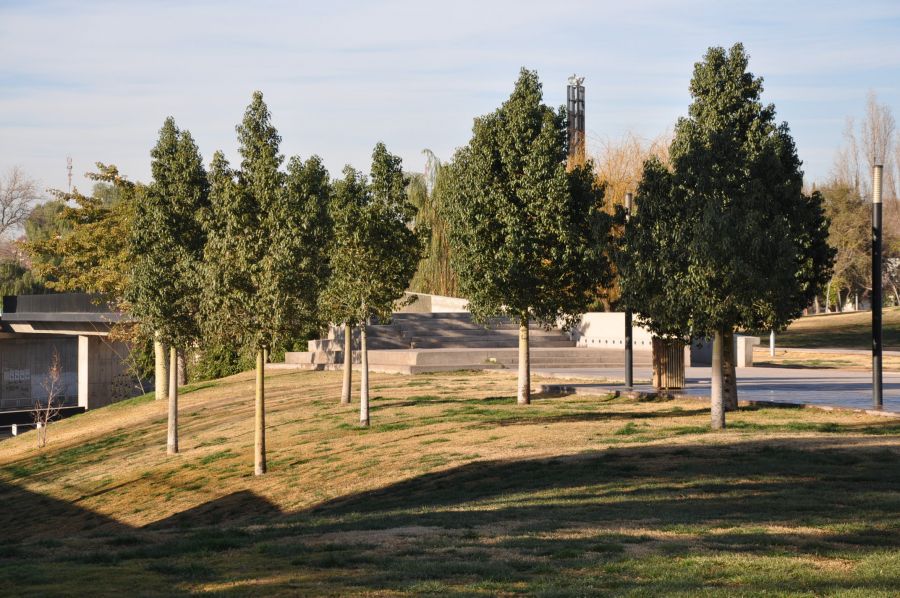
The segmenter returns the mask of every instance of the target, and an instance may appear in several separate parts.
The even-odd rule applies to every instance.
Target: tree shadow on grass
[[[316,594],[423,592],[466,595],[476,591],[570,594],[704,592],[716,587],[721,593],[804,592],[818,594],[854,589],[867,593],[886,593],[899,582],[897,547],[900,543],[900,465],[895,438],[848,436],[825,437],[622,447],[554,458],[482,461],[410,478],[372,491],[353,494],[290,514],[249,491],[239,492],[183,512],[140,531],[161,530],[148,547],[107,548],[115,563],[139,562],[188,583],[197,572],[179,565],[187,554],[209,582],[253,581],[253,592]],[[865,559],[874,564],[854,572],[804,569],[803,562],[826,559]],[[15,512],[36,495],[3,488],[7,510]],[[62,504],[58,517],[91,520],[93,513]],[[293,577],[289,588],[278,579]]]

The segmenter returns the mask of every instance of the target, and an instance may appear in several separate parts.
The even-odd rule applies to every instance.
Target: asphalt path
[[[872,409],[874,405],[872,397],[872,376],[870,372],[835,369],[767,367],[737,368],[738,394],[740,399],[823,405],[859,409]],[[536,368],[534,372],[556,378],[598,379],[598,385],[610,388],[612,382],[622,383],[624,374],[622,368]],[[685,374],[685,394],[696,396],[710,396],[710,367],[687,367]],[[900,373],[883,373],[883,410],[900,413]],[[634,378],[637,383],[635,390],[653,390],[649,383],[652,371],[648,368],[634,368]]]

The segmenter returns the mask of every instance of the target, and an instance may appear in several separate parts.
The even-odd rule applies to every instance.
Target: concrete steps
[[[376,324],[367,326],[367,337],[369,366],[372,371],[402,373],[406,374],[466,369],[515,369],[518,365],[518,324],[508,319],[493,319],[485,325],[474,322],[470,313],[396,313],[389,324]],[[531,366],[535,368],[624,367],[624,352],[622,348],[595,348],[577,347],[568,335],[557,329],[547,330],[535,323],[529,326]],[[341,369],[343,362],[343,328],[333,327],[328,338],[309,342],[308,352],[286,353],[285,366],[307,369]],[[634,362],[636,367],[650,366],[650,353],[636,348]],[[354,362],[359,364],[359,339],[357,330],[353,338]]]
[[[387,324],[375,324],[367,326],[367,342],[369,350],[463,348],[514,348],[518,346],[518,325],[507,319],[499,318],[490,320],[487,325],[477,324],[469,313],[399,313],[393,315],[391,322]],[[557,329],[546,330],[537,324],[530,324],[529,331],[531,346],[535,348],[550,347],[572,347],[576,344],[564,333]],[[326,339],[310,341],[308,349],[312,352],[334,352],[343,350],[343,329],[333,328]],[[358,347],[358,332],[354,332],[354,346]]]
[[[369,350],[369,366],[371,371],[408,374],[466,369],[515,369],[518,365],[518,348],[445,348],[441,349],[376,350]],[[559,368],[624,367],[624,351],[614,349],[563,348],[533,348],[529,351],[532,368]],[[343,360],[342,353],[310,352],[286,353],[286,363],[305,369],[341,369]],[[634,367],[650,367],[650,352],[634,351]],[[354,360],[358,366],[358,355],[354,355]]]

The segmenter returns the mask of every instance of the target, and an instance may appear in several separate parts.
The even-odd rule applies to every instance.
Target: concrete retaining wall
[[[583,315],[578,325],[569,334],[579,347],[598,348],[623,348],[625,341],[625,312],[589,312]],[[647,329],[633,324],[633,333],[632,338],[634,351],[652,351],[652,335]]]
[[[408,298],[414,296],[418,298],[409,305],[403,307],[396,313],[459,313],[468,312],[468,302],[466,299],[421,293],[406,292],[404,297]]]

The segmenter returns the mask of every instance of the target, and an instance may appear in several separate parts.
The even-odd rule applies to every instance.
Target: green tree
[[[42,280],[34,276],[31,270],[27,268],[17,260],[4,259],[0,261],[0,296],[27,294],[42,294],[47,292]]]
[[[199,310],[202,285],[200,275],[205,237],[201,222],[209,207],[208,180],[199,151],[189,132],[179,130],[171,116],[165,120],[156,145],[151,152],[153,181],[137,199],[131,237],[135,258],[127,296],[133,313],[147,330],[156,337],[158,354],[163,346],[169,347],[168,388],[169,408],[167,449],[170,454],[178,453],[177,412],[178,390],[178,353],[186,351],[200,337]],[[161,385],[164,360],[157,362],[157,385]]]
[[[849,291],[863,291],[871,287],[871,229],[871,210],[855,188],[850,185],[835,181],[820,189],[829,221],[829,244],[836,249],[832,280],[828,282],[830,287],[845,288]],[[826,310],[830,302],[830,298],[826,292]]]
[[[725,349],[736,329],[782,329],[808,305],[830,275],[833,252],[827,243],[827,225],[820,194],[803,195],[801,166],[787,124],[776,124],[774,106],[761,104],[762,80],[747,72],[748,58],[738,43],[728,51],[713,47],[695,67],[690,89],[693,98],[688,117],[679,119],[670,151],[671,171],[656,160],[647,161],[636,198],[637,212],[628,226],[622,260],[623,302],[639,314],[639,320],[658,335],[670,337],[713,337],[711,405],[713,429],[725,426],[726,390],[736,404],[733,363],[727,364]]]
[[[65,292],[72,291],[98,294],[127,311],[125,295],[130,283],[131,264],[134,260],[133,246],[129,242],[134,215],[135,197],[142,189],[121,175],[115,166],[97,163],[98,172],[87,174],[88,178],[103,184],[94,187],[103,191],[87,197],[74,188],[72,192],[51,191],[56,200],[64,205],[58,226],[63,233],[27,241],[25,246],[31,258],[35,274],[46,281],[47,287],[55,291]],[[117,201],[107,200],[112,193]]]
[[[366,335],[367,319],[377,317],[381,322],[389,319],[396,301],[402,297],[421,257],[426,232],[420,228],[414,231],[409,227],[415,216],[415,208],[409,200],[406,190],[407,180],[403,173],[400,158],[389,153],[381,142],[374,149],[370,178],[349,167],[344,169],[344,178],[336,182],[333,206],[334,240],[331,251],[331,277],[321,299],[323,309],[332,322],[345,322],[345,338],[349,336],[352,324],[360,324],[361,366],[360,424],[369,426],[368,377]],[[345,347],[345,374],[348,369],[347,352]]]
[[[596,183],[589,163],[566,170],[567,148],[565,114],[542,104],[542,89],[536,73],[523,69],[511,97],[492,113],[475,120],[471,141],[457,152],[450,168],[450,186],[446,200],[453,265],[459,276],[461,295],[467,298],[473,315],[480,320],[499,315],[511,317],[519,324],[519,404],[530,403],[529,323],[533,320],[549,326],[561,321],[570,326],[590,301],[592,291],[608,278],[609,265],[603,254],[607,248],[610,222],[603,210],[603,188]]]
[[[287,174],[280,169],[284,159],[279,150],[281,139],[271,121],[271,116],[260,92],[255,92],[242,121],[236,128],[241,158],[240,170],[232,170],[220,151],[214,155],[209,173],[211,210],[206,225],[208,238],[204,253],[206,267],[202,309],[205,335],[251,348],[256,354],[255,446],[255,474],[260,475],[266,472],[265,445],[265,403],[264,380],[267,353],[300,331],[317,325],[316,298],[321,285],[323,240],[329,229],[321,226],[327,216],[328,176],[317,157],[301,163],[297,158],[290,161]]]
[[[458,278],[452,266],[450,243],[448,235],[445,202],[449,181],[449,170],[428,150],[424,150],[429,159],[428,179],[422,176],[413,177],[410,182],[409,189],[410,200],[417,209],[416,224],[427,229],[430,233],[423,257],[410,284],[410,290],[418,292],[441,295],[456,296],[458,292]]]

